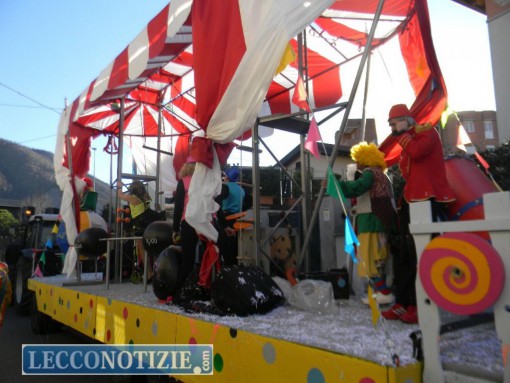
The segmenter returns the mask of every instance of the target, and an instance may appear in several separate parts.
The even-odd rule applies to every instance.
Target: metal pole
[[[118,147],[117,168],[117,181],[122,180],[122,173],[123,151],[123,142],[124,120],[124,99],[120,99],[120,104],[119,129],[119,143]],[[121,256],[119,247],[116,243],[115,250],[115,259],[114,280],[119,283],[120,281],[120,269],[119,271],[120,257]],[[120,222],[115,221],[115,235],[119,237],[123,235],[120,232]],[[115,212],[119,211],[121,204],[121,200],[116,193],[116,205]]]
[[[157,154],[156,175],[155,198],[155,210],[158,211],[160,210],[160,193],[159,195],[160,187],[160,179],[161,153],[161,142],[162,120],[162,107],[160,104],[158,107],[158,124],[157,147]]]
[[[112,215],[114,207],[112,206],[113,202],[113,142],[114,138],[112,134],[109,138],[111,144],[110,147],[110,175],[109,173],[110,179],[109,178],[110,188],[109,198],[108,211],[108,226],[111,232],[112,224]],[[110,250],[108,252],[108,259],[109,263],[111,261],[111,257]]]
[[[301,202],[301,219],[302,221],[300,231],[301,238],[305,237],[306,229],[308,227],[309,215],[309,198],[310,200],[308,184],[309,171],[308,166],[309,166],[308,155],[305,151],[304,145],[305,141],[305,137],[300,134],[300,159],[301,165],[300,169],[301,181],[301,192],[303,193],[304,197]],[[297,38],[298,44],[298,72],[299,76],[304,76],[307,80],[307,63],[302,62],[307,59],[303,52],[303,46],[306,50],[306,36],[302,33],[300,33]],[[307,245],[303,243],[302,253],[305,260],[305,270],[309,272],[309,250]],[[308,81],[306,81],[306,91],[308,95]]]
[[[361,141],[365,141],[366,123],[366,106],[369,84],[371,56],[370,54],[367,59],[366,74],[365,83],[364,94],[362,110],[362,116],[360,138]]]
[[[367,41],[366,49],[364,51],[361,60],[349,98],[342,122],[337,135],[335,143],[329,162],[329,167],[333,167],[343,134],[346,128],[347,122],[363,70],[366,61],[371,49],[373,37],[375,33],[376,27],[384,4],[384,0],[379,0],[378,5]],[[306,248],[310,240],[311,235],[325,191],[325,188],[321,182],[320,191],[314,209],[302,248],[297,261],[297,269],[299,269],[303,260]],[[325,177],[324,179],[327,179],[327,171]]]
[[[96,191],[96,148],[92,148],[93,150],[93,191]]]
[[[259,258],[260,246],[259,242],[260,234],[260,191],[259,168],[259,148],[258,125],[258,119],[252,129],[252,144],[253,148],[252,155],[252,169],[253,201],[254,223],[254,229],[253,231],[255,247],[255,260],[257,267],[259,264]]]
[[[306,229],[308,226],[308,203],[309,196],[308,192],[309,188],[307,187],[308,183],[307,178],[308,178],[307,165],[307,158],[308,154],[306,153],[304,148],[305,138],[303,135],[300,135],[300,160],[301,164],[300,169],[301,183],[300,187],[304,197],[301,201],[301,217],[302,223],[300,233],[302,237],[306,237]],[[305,271],[309,272],[309,250],[305,244],[303,244],[302,253],[304,258],[305,264]]]
[[[110,282],[109,280],[110,268],[110,256],[111,248],[110,241],[107,241],[107,246],[106,265],[106,276],[105,274],[106,289],[109,290],[109,286]]]

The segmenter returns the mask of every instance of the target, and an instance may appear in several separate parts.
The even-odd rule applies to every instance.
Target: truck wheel
[[[51,332],[56,329],[55,322],[50,316],[39,311],[37,307],[37,300],[34,296],[32,300],[31,316],[30,320],[31,328],[32,332],[37,335],[42,335],[47,334]]]
[[[175,378],[170,376],[164,375],[150,375],[148,376],[147,377],[147,383],[182,383],[182,381],[178,380]]]
[[[29,289],[28,291],[27,283],[32,274],[32,261],[26,257],[20,256],[18,259],[16,266],[16,275],[14,287],[14,299],[15,310],[18,315],[26,316],[30,314],[32,303],[33,298],[33,294]]]

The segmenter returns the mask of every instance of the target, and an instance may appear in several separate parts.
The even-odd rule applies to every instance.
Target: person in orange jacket
[[[417,257],[413,238],[409,231],[410,218],[409,213],[409,203],[431,200],[433,221],[446,221],[446,204],[456,200],[447,180],[442,145],[438,131],[429,123],[421,125],[417,124],[406,105],[398,104],[390,108],[388,121],[394,135],[402,149],[398,166],[405,181],[403,196],[399,202],[399,247],[394,253],[394,271],[395,303],[390,309],[383,312],[383,317],[390,320],[399,320],[403,322],[413,324],[418,322],[415,285],[417,269]]]
[[[11,304],[12,296],[12,289],[8,274],[8,265],[5,263],[0,261],[0,330],[2,327],[4,318],[7,307]]]

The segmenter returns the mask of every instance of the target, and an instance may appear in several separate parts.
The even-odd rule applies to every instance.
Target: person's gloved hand
[[[181,240],[180,234],[177,232],[173,232],[172,235],[172,240],[174,244],[179,244]]]

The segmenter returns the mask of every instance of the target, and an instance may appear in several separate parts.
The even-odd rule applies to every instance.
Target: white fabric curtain
[[[239,4],[246,47],[246,51],[231,82],[210,121],[207,131],[208,138],[219,143],[227,143],[232,141],[242,133],[253,126],[263,101],[288,42],[306,26],[319,16],[334,1],[330,0],[312,0],[308,1],[296,0],[261,0],[257,1],[239,0]],[[216,242],[218,234],[211,222],[212,216],[218,207],[211,199],[221,191],[220,163],[215,156],[213,169],[209,169],[205,165],[198,163],[191,181],[189,192],[189,202],[186,211],[186,219],[199,233]]]

